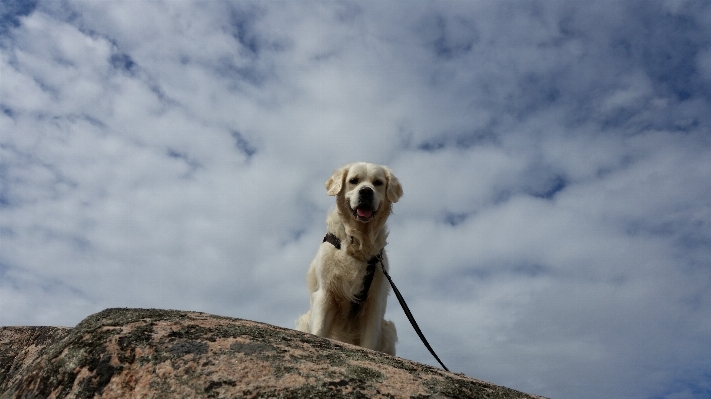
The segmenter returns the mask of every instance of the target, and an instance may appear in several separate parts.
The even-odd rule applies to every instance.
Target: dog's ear
[[[388,182],[386,191],[386,195],[388,199],[391,203],[396,203],[403,194],[402,186],[397,178],[393,174],[391,170],[387,168],[385,168],[387,178]]]
[[[350,166],[350,163],[334,171],[333,175],[328,179],[325,185],[327,192],[328,196],[335,196],[339,194],[342,189],[344,180]]]

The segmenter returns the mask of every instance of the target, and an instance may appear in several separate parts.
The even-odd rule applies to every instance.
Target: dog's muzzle
[[[358,192],[358,204],[355,209],[351,208],[352,213],[357,220],[364,222],[371,220],[376,215],[377,211],[373,205],[374,199],[374,194],[373,190],[369,187],[362,187]]]

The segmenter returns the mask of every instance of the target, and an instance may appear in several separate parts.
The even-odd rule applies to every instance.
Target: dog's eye
[[[373,183],[374,186],[380,186],[384,183],[380,180],[375,180]]]
[[[357,177],[353,177],[355,178],[351,178],[349,181],[350,184],[358,184],[359,180]]]

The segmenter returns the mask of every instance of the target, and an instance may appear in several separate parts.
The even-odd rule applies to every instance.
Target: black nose
[[[373,197],[373,190],[369,187],[364,187],[359,190],[359,196],[360,198],[365,200],[374,198]]]

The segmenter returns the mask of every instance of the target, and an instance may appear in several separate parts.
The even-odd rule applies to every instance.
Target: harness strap
[[[374,276],[376,266],[380,261],[382,257],[382,250],[380,253],[372,258],[367,262],[366,273],[364,277],[363,286],[362,290],[357,294],[354,297],[355,300],[351,302],[351,306],[350,315],[353,316],[357,314],[360,309],[360,305],[365,302],[368,296],[369,289],[372,283]]]
[[[369,260],[364,279],[363,288],[354,298],[359,302],[351,302],[351,308],[350,315],[356,315],[360,308],[360,304],[364,302],[367,298],[368,292],[373,279],[376,265],[379,263],[381,264],[381,270],[388,280],[401,306],[412,326],[428,350],[438,362],[444,370],[449,371],[449,370],[438,357],[428,342],[420,329],[399,290],[398,290],[390,276],[385,269],[382,263],[382,251]],[[322,242],[329,242],[337,249],[341,250],[341,241],[333,233],[327,233]]]
[[[372,283],[376,266],[382,260],[382,249],[381,252],[377,255],[368,260],[362,288],[354,297],[354,301],[351,302],[350,316],[354,316],[359,312],[361,304],[366,301],[370,287]],[[341,250],[341,240],[332,233],[327,233],[322,242],[327,242],[333,245],[337,249]]]
[[[382,258],[383,256],[383,252],[381,249],[380,253],[374,256],[368,260],[368,265],[365,269],[365,275],[363,278],[363,289],[353,297],[355,300],[351,302],[351,308],[350,315],[355,316],[360,309],[360,304],[364,302],[368,297],[368,291],[370,290],[370,286],[373,282],[373,276],[375,276],[375,267]],[[326,237],[323,237],[323,242],[326,242],[332,245],[337,249],[341,249],[341,240],[332,233],[326,233]]]

